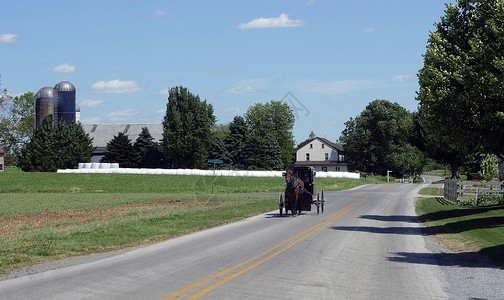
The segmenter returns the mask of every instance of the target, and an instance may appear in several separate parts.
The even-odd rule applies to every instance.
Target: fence
[[[459,181],[445,180],[444,183],[444,198],[452,201],[458,204],[461,200],[470,199],[475,199],[477,205],[478,201],[478,197],[482,194],[504,194],[504,190],[500,188],[499,184],[488,182],[463,182]]]

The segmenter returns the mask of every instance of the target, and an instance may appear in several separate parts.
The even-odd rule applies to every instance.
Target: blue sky
[[[219,123],[228,123],[237,115],[243,115],[252,104],[284,99],[296,112],[296,123],[293,132],[297,143],[304,141],[312,130],[319,136],[335,141],[340,137],[345,122],[359,114],[371,100],[384,99],[398,103],[409,111],[416,111],[415,93],[418,89],[417,72],[422,66],[429,33],[444,14],[445,0],[297,0],[241,1],[237,0],[191,1],[114,1],[110,0],[62,1],[31,1],[17,0],[0,3],[0,88],[6,88],[12,96],[30,91],[35,93],[42,87],[55,85],[64,79],[75,84],[82,123],[160,123],[164,115],[168,88],[182,85],[212,104]]]

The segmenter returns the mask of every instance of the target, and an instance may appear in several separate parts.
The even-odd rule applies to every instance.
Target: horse
[[[300,205],[298,205],[298,199],[303,199],[304,187],[304,183],[302,179],[296,178],[291,168],[286,171],[286,196],[289,202],[289,206],[291,210],[293,216],[295,216],[299,213],[301,213]]]

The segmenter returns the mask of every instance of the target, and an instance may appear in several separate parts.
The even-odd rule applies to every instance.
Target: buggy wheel
[[[324,193],[322,189],[321,191],[322,195],[321,196],[321,211],[323,214],[324,210],[324,201],[325,203],[324,197]]]
[[[282,215],[284,205],[283,196],[281,193],[279,196],[279,211],[281,217]]]
[[[317,216],[319,213],[320,207],[320,203],[319,194],[317,194],[316,202],[317,212]]]

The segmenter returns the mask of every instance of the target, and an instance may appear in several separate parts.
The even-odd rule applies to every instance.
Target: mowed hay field
[[[165,175],[24,173],[14,168],[7,168],[5,172],[0,174],[0,273],[25,266],[66,257],[114,250],[167,239],[278,209],[278,195],[245,194],[247,193],[281,193],[285,190],[284,178],[215,177],[212,194],[212,177]],[[352,179],[334,179],[318,178],[317,189],[339,190],[374,182]]]

